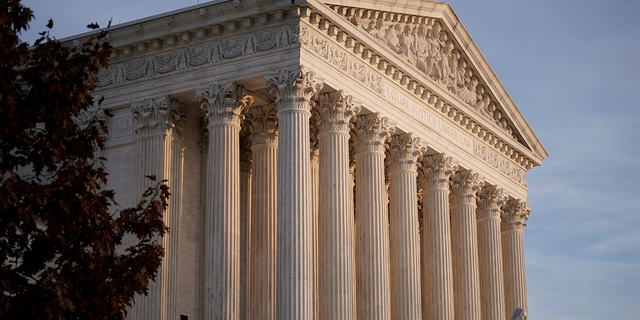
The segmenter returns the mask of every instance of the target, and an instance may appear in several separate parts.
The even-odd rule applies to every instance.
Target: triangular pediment
[[[519,152],[532,161],[531,165],[538,165],[548,154],[502,85],[484,57],[447,3],[431,1],[368,1],[331,0],[322,2],[329,14],[341,16],[339,23],[347,25],[353,36],[358,38],[366,50],[380,54],[384,60],[402,72],[400,77],[405,76],[426,79],[425,86],[430,91],[445,92],[453,106],[496,137],[501,138],[504,142],[517,148]],[[307,1],[313,6],[316,1]]]

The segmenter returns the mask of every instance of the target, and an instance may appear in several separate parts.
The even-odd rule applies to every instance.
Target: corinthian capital
[[[215,83],[211,84],[205,89],[196,91],[196,97],[201,101],[201,108],[205,114],[205,118],[209,127],[217,125],[235,125],[239,127],[244,117],[241,112],[246,109],[252,104],[254,100],[253,96],[244,94],[244,86],[235,84],[234,82],[224,85],[220,85]]]
[[[167,96],[156,98],[147,98],[139,102],[132,102],[131,110],[135,124],[135,133],[140,137],[158,134],[170,134],[181,135],[186,121],[187,111],[178,101]]]
[[[405,134],[392,136],[389,143],[389,148],[388,166],[390,172],[402,170],[406,170],[417,173],[417,169],[420,165],[419,161],[422,157],[425,150],[421,143],[420,138],[415,136],[411,133],[407,133]]]
[[[247,119],[251,126],[252,139],[253,145],[266,144],[273,144],[277,143],[277,136],[278,138],[277,127],[278,121],[275,109],[272,104],[265,106],[261,106],[249,109]]]
[[[477,218],[478,220],[489,219],[500,219],[501,212],[501,208],[505,205],[507,199],[507,195],[505,191],[501,188],[494,186],[484,186],[478,194],[478,201]]]
[[[339,132],[349,134],[350,130],[353,126],[350,122],[361,110],[361,103],[353,98],[352,96],[345,93],[341,90],[339,90],[330,94],[326,93],[321,94],[318,105],[319,123],[319,133],[330,132]]]
[[[270,90],[270,93],[275,102],[277,112],[292,111],[299,111],[310,112],[311,108],[309,101],[317,95],[324,85],[323,80],[312,71],[307,71],[302,65],[299,70],[290,71],[287,69],[281,69],[276,75],[269,77],[265,77],[265,83]]]
[[[458,167],[453,163],[453,159],[445,154],[439,154],[437,155],[428,156],[423,158],[423,165],[422,170],[424,182],[423,188],[428,189],[443,189],[448,190],[449,188],[451,175],[457,171]]]
[[[356,146],[356,153],[369,152],[375,152],[384,154],[385,150],[389,146],[385,143],[395,131],[395,125],[391,123],[389,119],[380,115],[379,113],[374,113],[368,115],[358,116],[355,121],[355,129],[354,127]]]
[[[527,224],[523,221],[527,221],[531,211],[531,206],[527,205],[525,201],[517,199],[507,201],[506,207],[502,214],[502,218],[501,227],[502,231],[522,231],[524,226]]]
[[[452,176],[452,191],[450,195],[452,204],[457,205],[476,205],[476,194],[484,184],[484,182],[477,173],[471,170],[465,170],[467,171],[457,172]]]

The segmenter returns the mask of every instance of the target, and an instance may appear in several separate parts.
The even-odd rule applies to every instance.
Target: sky
[[[450,4],[498,77],[550,155],[542,164],[526,173],[529,186],[528,204],[532,205],[532,212],[525,230],[525,243],[529,312],[530,319],[566,320],[613,319],[638,319],[640,312],[640,124],[640,1],[547,0],[525,1],[493,0],[451,0]],[[23,34],[23,39],[32,42],[51,17],[54,21],[52,35],[59,39],[87,31],[85,26],[92,21],[105,26],[110,18],[117,24],[193,5],[198,1],[137,0],[133,1],[111,0],[32,0],[22,2],[34,10],[36,20],[31,23],[32,30]]]

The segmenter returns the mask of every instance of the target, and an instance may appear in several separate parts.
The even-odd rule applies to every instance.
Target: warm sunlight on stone
[[[364,1],[346,0],[312,1],[292,6],[290,1],[234,0],[200,5],[111,27],[108,39],[114,48],[110,67],[101,71],[95,97],[105,96],[104,106],[113,116],[108,119],[109,139],[104,153],[114,191],[129,194],[118,200],[124,205],[135,202],[134,196],[146,188],[144,176],[153,174],[168,181],[172,195],[165,221],[170,230],[164,239],[165,255],[161,269],[147,296],[138,298],[127,319],[396,319],[491,320],[509,318],[518,307],[527,312],[523,227],[532,209],[527,203],[526,171],[542,164],[547,152],[447,3],[422,1]]]

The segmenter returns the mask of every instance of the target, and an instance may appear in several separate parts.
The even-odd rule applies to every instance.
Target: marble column
[[[480,291],[482,315],[482,319],[506,319],[504,295],[504,280],[502,256],[502,247],[500,229],[500,223],[501,207],[504,206],[506,199],[503,189],[492,186],[485,186],[480,191],[478,195],[477,221],[478,235],[478,244],[480,287]]]
[[[304,320],[313,318],[313,301],[314,297],[313,278],[311,195],[309,119],[311,110],[310,101],[322,88],[323,82],[314,77],[315,73],[301,68],[292,72],[284,68],[274,76],[265,78],[265,82],[274,100],[277,111],[279,136],[278,147],[278,176],[277,183],[279,188],[277,204],[278,209],[277,228],[278,263],[277,294],[277,318],[283,320]]]
[[[391,310],[391,319],[422,320],[421,303],[420,266],[420,256],[418,238],[418,225],[417,174],[418,160],[422,158],[423,149],[420,145],[420,139],[410,134],[392,136],[389,145],[388,165],[390,184],[390,226],[389,230],[390,244]]]
[[[163,214],[164,223],[170,229],[161,241],[165,252],[156,280],[149,283],[149,294],[145,296],[137,296],[136,302],[127,319],[155,319],[170,320],[177,319],[177,301],[178,237],[182,184],[182,136],[187,113],[186,109],[176,100],[168,97],[146,99],[141,103],[134,103],[131,108],[135,124],[135,130],[137,137],[138,160],[137,167],[137,194],[141,194],[148,188],[156,183],[145,177],[149,175],[156,175],[156,181],[167,180],[171,195],[168,208]]]
[[[388,119],[376,113],[357,117],[355,129],[356,145],[356,207],[357,267],[357,319],[377,320],[391,318],[390,300],[388,216],[387,195],[385,189],[384,161],[385,157],[386,142],[395,130],[395,126],[389,123]]]
[[[319,145],[320,153],[318,235],[318,262],[321,267],[318,271],[319,291],[319,319],[355,319],[355,306],[352,302],[355,294],[355,289],[351,280],[353,276],[353,254],[352,250],[353,232],[353,211],[350,205],[351,191],[349,169],[349,135],[352,125],[350,121],[360,110],[360,103],[354,100],[351,96],[339,90],[331,94],[325,93],[320,96],[317,111],[319,115]]]
[[[425,157],[423,161],[423,236],[421,244],[421,254],[425,263],[423,267],[424,286],[421,293],[425,296],[423,307],[423,319],[454,320],[454,304],[452,266],[451,237],[449,202],[450,177],[457,170],[457,166],[453,164],[452,158],[444,154]]]
[[[196,91],[196,96],[201,102],[201,108],[205,114],[209,132],[207,204],[205,215],[205,272],[204,276],[205,288],[205,319],[238,319],[240,314],[240,265],[240,177],[239,138],[240,124],[244,117],[241,113],[253,102],[253,98],[244,94],[244,87],[231,83],[226,85],[212,84],[206,89]]]
[[[525,262],[523,236],[525,223],[531,211],[530,206],[525,201],[514,199],[507,202],[506,209],[502,212],[501,235],[504,272],[505,297],[506,315],[510,316],[518,307],[528,311],[527,301]]]
[[[240,139],[240,319],[245,319],[249,318],[250,306],[250,293],[251,287],[250,283],[251,249],[251,217],[252,195],[251,191],[252,179],[252,163],[251,140],[248,134]],[[245,131],[248,126],[244,126]]]
[[[277,120],[275,108],[270,105],[268,106],[251,108],[249,112],[249,118],[252,128],[252,201],[252,226],[251,241],[252,245],[251,258],[251,294],[250,305],[251,311],[248,319],[276,320],[276,302],[277,248],[276,243],[277,221],[277,159],[278,145]]]
[[[452,249],[455,318],[462,320],[481,320],[480,291],[476,221],[476,194],[484,183],[476,172],[467,170],[453,174],[452,192],[450,193]]]

